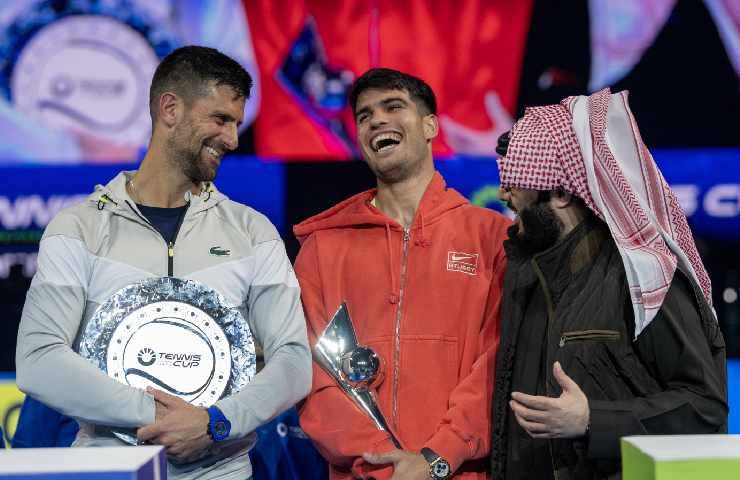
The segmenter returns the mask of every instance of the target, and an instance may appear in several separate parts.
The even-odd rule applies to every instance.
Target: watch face
[[[214,425],[214,433],[218,436],[222,436],[228,434],[226,425],[224,421],[216,421]]]
[[[443,479],[448,477],[450,473],[450,468],[447,462],[443,460],[440,460],[433,465],[432,472],[435,478],[441,478]]]

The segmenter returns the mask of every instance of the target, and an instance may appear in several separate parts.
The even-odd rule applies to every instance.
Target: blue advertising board
[[[47,224],[62,209],[82,201],[93,191],[96,184],[107,184],[120,170],[135,170],[136,165],[84,165],[54,166],[34,165],[0,167],[0,278],[6,278],[12,265],[22,265],[24,276],[31,277],[35,271],[38,242]],[[246,204],[264,214],[282,231],[284,226],[284,163],[260,160],[255,157],[229,156],[224,159],[215,182],[218,189],[235,201]]]
[[[23,228],[43,228],[58,211],[67,206],[79,202],[92,192],[96,184],[107,184],[120,170],[136,170],[136,165],[93,165],[55,166],[42,165],[10,166],[0,168],[2,187],[0,191],[0,230],[9,230]],[[241,156],[226,156],[220,168],[215,183],[218,189],[234,200],[248,205],[268,216],[278,229],[282,229],[283,217],[284,182],[283,177],[284,164],[273,161],[261,161],[255,157]]]

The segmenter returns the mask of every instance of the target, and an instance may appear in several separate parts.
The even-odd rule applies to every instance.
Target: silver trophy
[[[377,403],[374,392],[369,388],[377,377],[380,366],[380,360],[376,353],[370,348],[359,344],[346,304],[343,302],[319,338],[314,348],[314,356],[316,361],[327,373],[333,377],[340,387],[361,410],[372,419],[377,428],[388,433],[395,446],[400,449],[401,445],[399,441],[391,431]]]
[[[171,277],[149,279],[125,287],[114,294],[98,308],[86,325],[79,341],[78,352],[115,380],[132,387],[143,389],[150,386],[177,396],[194,405],[209,407],[218,400],[241,390],[256,374],[256,359],[254,341],[249,326],[239,310],[229,306],[218,292],[198,282]],[[137,441],[135,430],[111,427],[112,432],[123,441],[134,445]]]

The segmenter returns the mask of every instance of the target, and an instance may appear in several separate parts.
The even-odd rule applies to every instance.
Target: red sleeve
[[[425,445],[447,460],[455,472],[465,460],[481,458],[489,454],[491,434],[491,404],[493,392],[496,352],[499,344],[500,330],[500,308],[503,279],[506,263],[503,247],[494,260],[492,268],[493,273],[488,295],[484,319],[481,325],[478,348],[479,355],[469,374],[460,381],[450,395],[449,403],[450,407],[431,439]]]
[[[378,480],[390,478],[393,472],[392,466],[380,467],[368,464],[362,458],[363,452],[380,453],[387,452],[395,448],[388,435],[376,428],[374,424],[341,390],[334,381],[317,363],[313,361],[313,382],[311,391],[300,411],[300,423],[302,428],[313,441],[324,458],[333,466],[349,470],[357,477],[363,478],[370,474]],[[301,296],[306,317],[309,340],[311,346],[315,345],[317,336],[323,331],[329,319],[323,299],[315,236],[313,235],[304,242],[296,260],[295,269],[301,288]]]

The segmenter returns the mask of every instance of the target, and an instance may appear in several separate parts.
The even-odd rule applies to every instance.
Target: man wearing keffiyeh
[[[587,97],[569,97],[557,105],[529,108],[508,134],[499,139],[501,197],[518,216],[505,243],[508,260],[502,307],[502,334],[497,359],[493,402],[492,474],[496,479],[595,479],[620,477],[620,436],[651,434],[725,433],[728,413],[724,343],[711,303],[711,284],[699,256],[684,213],[645,146],[628,105],[626,92],[612,94],[606,89]]]

